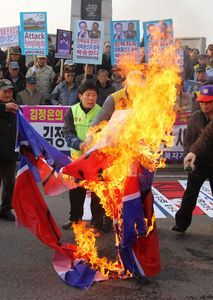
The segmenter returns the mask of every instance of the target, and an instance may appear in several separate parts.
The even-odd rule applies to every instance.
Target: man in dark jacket
[[[0,82],[0,186],[2,183],[2,203],[0,209],[0,218],[6,219],[10,221],[15,221],[15,218],[11,211],[11,205],[15,179],[16,161],[17,155],[15,151],[16,132],[17,128],[16,123],[16,113],[18,109],[18,105],[12,101],[13,85],[9,80],[5,79],[1,79]]]
[[[110,82],[108,77],[109,77],[108,71],[107,71],[104,69],[100,69],[98,70],[97,81],[96,83],[98,87],[98,95],[97,104],[102,107],[104,102],[105,102],[106,98],[111,94],[115,92],[115,89]]]
[[[209,122],[209,123],[205,128],[205,129],[200,136],[196,141],[190,148],[190,152],[187,155],[184,160],[184,169],[188,168],[195,169],[195,160],[201,156],[207,156],[208,154],[209,160],[209,164],[213,166],[213,119]]]
[[[25,86],[25,78],[22,77],[20,73],[20,70],[18,62],[11,62],[9,65],[8,72],[5,73],[4,78],[7,79],[12,82],[13,86],[13,99],[16,99],[17,93],[23,90],[24,90]]]
[[[183,197],[180,209],[177,212],[175,217],[176,223],[172,230],[184,233],[191,223],[192,219],[192,213],[195,208],[200,189],[206,179],[209,179],[210,185],[213,193],[213,167],[208,160],[212,160],[212,155],[210,154],[201,156],[203,155],[198,156],[195,163],[195,167],[188,175],[187,187]],[[184,148],[185,154],[191,153],[191,148],[207,125],[213,118],[213,85],[206,85],[201,87],[200,94],[197,99],[200,103],[201,110],[195,111],[191,116],[188,124],[184,142]]]

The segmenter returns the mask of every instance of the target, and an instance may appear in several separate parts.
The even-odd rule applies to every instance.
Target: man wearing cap
[[[13,99],[16,99],[17,93],[21,91],[25,88],[25,79],[20,73],[19,63],[17,62],[11,62],[9,65],[8,72],[6,72],[4,77],[12,82],[13,86]]]
[[[25,76],[27,72],[27,67],[26,67],[21,55],[20,48],[17,46],[13,47],[12,47],[7,51],[9,51],[8,55],[9,59],[7,59],[6,68],[4,72],[5,73],[7,72],[9,64],[12,62],[17,62],[19,65],[20,73],[22,77],[26,77]]]
[[[36,77],[32,76],[30,76],[26,78],[26,88],[17,94],[16,101],[19,105],[40,105],[44,104],[44,98],[43,96],[37,88],[36,84],[37,82]]]
[[[200,67],[204,67],[206,71],[207,70],[212,68],[210,67],[212,66],[208,65],[208,55],[204,54],[202,54],[198,56],[198,65],[197,63],[194,67],[194,80],[197,80],[197,69]]]
[[[51,104],[56,105],[61,105],[70,106],[75,104],[79,102],[78,97],[78,88],[74,81],[75,79],[75,69],[70,67],[66,67],[64,70],[62,80],[56,86],[50,95],[50,98]]]
[[[26,77],[33,76],[35,76],[37,80],[37,86],[38,90],[42,93],[45,99],[47,99],[49,96],[52,90],[55,76],[55,72],[54,72],[52,67],[48,65],[47,64],[47,57],[45,56],[37,56],[36,62],[34,66],[30,68],[29,69],[26,75]]]
[[[192,220],[192,213],[196,205],[197,200],[200,189],[206,179],[209,179],[212,191],[213,193],[213,175],[212,156],[209,152],[209,155],[199,155],[196,160],[195,164],[195,168],[188,175],[187,187],[183,197],[180,209],[177,212],[175,217],[176,223],[172,230],[184,233],[190,225]],[[205,85],[200,88],[200,94],[197,98],[197,100],[200,104],[200,110],[194,112],[191,116],[188,123],[187,128],[186,134],[184,140],[184,150],[185,154],[190,153],[192,145],[196,142],[202,132],[207,125],[213,118],[213,85]]]
[[[13,85],[9,80],[5,79],[1,79],[0,82],[0,187],[2,183],[2,203],[0,207],[0,218],[6,219],[10,221],[15,221],[15,218],[11,211],[12,198],[15,180],[15,176],[17,153],[15,152],[16,130],[17,130],[16,121],[16,113],[18,109],[18,105],[12,100],[13,89]]]

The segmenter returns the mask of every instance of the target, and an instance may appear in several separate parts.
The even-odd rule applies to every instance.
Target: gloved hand
[[[193,153],[192,152],[188,153],[184,159],[184,170],[188,171],[193,170],[195,169],[195,165],[194,164],[196,157],[197,156]]]

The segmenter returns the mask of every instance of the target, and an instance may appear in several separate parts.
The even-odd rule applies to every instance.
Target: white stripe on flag
[[[20,175],[25,171],[29,169],[28,166],[29,165],[25,165],[20,169],[18,170],[17,175],[18,177]]]
[[[122,202],[124,202],[136,199],[136,198],[140,197],[140,192],[138,192],[122,197]]]
[[[133,250],[132,248],[132,250],[133,256],[136,264],[142,276],[145,276],[144,270],[143,269],[136,256]]]

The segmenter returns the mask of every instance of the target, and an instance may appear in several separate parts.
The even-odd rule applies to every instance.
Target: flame
[[[165,159],[162,158],[163,148],[172,146],[173,142],[173,137],[171,133],[175,118],[175,107],[177,91],[177,87],[180,83],[179,68],[175,65],[176,57],[176,50],[173,46],[165,50],[163,54],[159,51],[155,54],[148,65],[121,64],[128,61],[128,56],[122,57],[120,61],[121,65],[119,66],[127,77],[127,84],[128,102],[125,110],[118,109],[113,115],[108,124],[102,123],[91,130],[87,139],[88,149],[98,148],[101,152],[106,154],[111,158],[113,162],[101,175],[102,180],[89,182],[85,181],[81,182],[83,186],[96,193],[99,197],[107,215],[113,219],[114,223],[122,222],[119,217],[123,192],[126,178],[131,175],[137,174],[137,170],[141,165],[153,172],[158,168],[165,167]],[[112,272],[122,273],[122,266],[117,263],[108,262],[106,258],[99,258],[95,244],[96,237],[93,230],[80,223],[73,226],[78,246],[78,255],[86,258],[91,264],[93,268],[101,270],[101,273],[106,277]],[[152,230],[155,219],[153,215],[152,224],[147,226],[147,234]],[[119,237],[115,235],[116,244],[119,244]]]
[[[114,217],[118,206],[117,200],[119,195],[122,194],[126,177],[131,173],[132,166],[137,162],[152,172],[161,167],[165,167],[165,159],[162,158],[163,148],[172,146],[174,137],[170,134],[175,120],[175,109],[177,91],[177,87],[181,80],[179,75],[180,71],[175,64],[176,50],[173,46],[160,53],[156,54],[151,61],[148,66],[144,64],[140,65],[125,65],[123,72],[127,74],[133,73],[131,78],[127,76],[128,86],[127,90],[129,99],[129,109],[123,111],[119,110],[112,117],[108,125],[104,127],[105,123],[92,129],[93,141],[88,147],[96,145],[105,153],[114,158],[113,164],[103,172],[102,176],[104,181],[88,183],[87,187],[96,192],[101,199],[101,203],[105,209],[108,216]],[[125,56],[121,60],[128,61]],[[121,64],[120,68],[124,67]],[[138,78],[142,75],[142,78]]]
[[[96,242],[97,232],[96,235],[93,228],[88,228],[84,222],[80,222],[72,225],[74,231],[75,237],[78,247],[77,246],[76,256],[80,258],[84,258],[88,263],[90,263],[92,268],[96,270],[99,270],[104,277],[107,278],[116,274],[120,274],[120,276],[122,272],[122,268],[121,266],[117,261],[115,262],[110,261],[108,262],[106,257],[100,258],[99,259],[97,249],[95,245]]]

